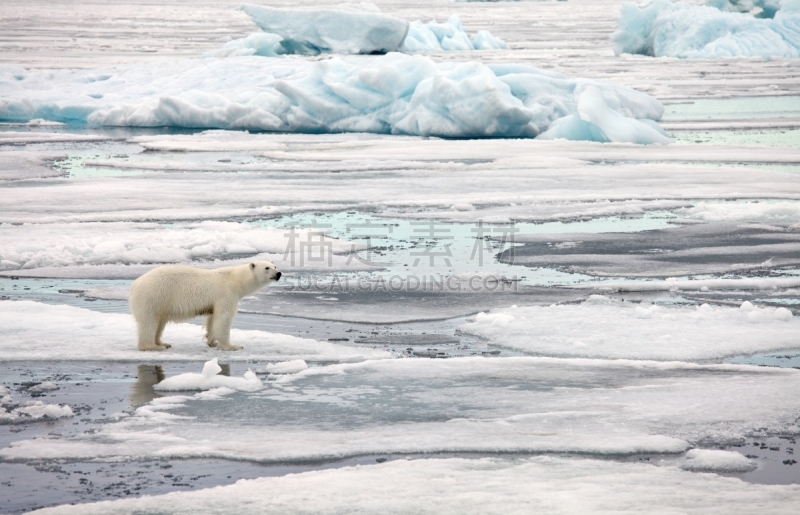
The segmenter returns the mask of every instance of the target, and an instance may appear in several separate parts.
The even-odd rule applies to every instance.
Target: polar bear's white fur
[[[171,346],[160,341],[166,322],[186,320],[198,316],[205,315],[206,342],[210,346],[226,350],[238,350],[243,347],[230,344],[230,330],[240,299],[255,292],[280,278],[281,274],[273,263],[268,261],[258,261],[247,264],[208,270],[176,265],[158,267],[141,276],[132,283],[129,298],[129,304],[137,324],[139,350],[164,350]]]

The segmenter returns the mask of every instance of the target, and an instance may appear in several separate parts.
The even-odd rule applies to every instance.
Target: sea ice
[[[194,514],[199,510],[211,514],[239,513],[245,515],[269,512],[296,513],[374,513],[403,514],[427,511],[445,515],[549,513],[620,514],[639,514],[644,512],[700,514],[718,512],[734,515],[751,515],[755,505],[760,513],[787,514],[800,502],[800,486],[751,484],[734,478],[688,472],[673,466],[658,467],[650,464],[542,456],[522,459],[494,458],[468,459],[396,459],[386,463],[338,468],[240,481],[228,486],[87,504],[67,505],[36,511],[43,515],[137,514],[158,507],[159,512],[175,514]]]
[[[28,301],[0,301],[0,316],[6,322],[0,325],[0,351],[5,361],[34,360],[76,360],[93,361],[102,360],[139,361],[152,359],[154,355],[136,350],[136,330],[133,316],[125,314],[102,313],[85,309],[60,305],[50,305]],[[367,348],[359,348],[255,330],[242,330],[232,329],[232,340],[244,346],[242,351],[224,353],[225,361],[246,361],[250,360],[281,361],[299,359],[310,361],[335,361],[357,359],[386,358],[392,356],[389,352]],[[209,347],[202,342],[202,328],[198,325],[182,323],[167,325],[164,339],[174,347],[156,356],[162,361],[208,360],[220,356],[220,351]]]
[[[409,53],[503,49],[507,48],[504,42],[487,31],[481,30],[470,40],[457,15],[452,15],[445,23],[416,21],[410,22],[381,13],[374,5],[363,3],[359,5],[350,4],[312,9],[282,9],[263,6],[245,5],[240,8],[249,15],[264,32],[251,34],[245,38],[229,41],[219,50],[208,52],[209,56],[223,57],[252,55],[272,57],[289,54],[316,55],[325,53],[348,54],[379,54],[394,51]]]
[[[69,405],[46,404],[41,401],[29,401],[20,406],[7,410],[0,407],[0,425],[7,424],[16,424],[32,422],[43,420],[50,420],[75,416]],[[7,405],[14,406],[10,403],[3,402],[3,405]]]
[[[300,372],[308,368],[307,363],[303,360],[293,360],[284,362],[270,363],[265,366],[265,370],[271,374],[292,374]]]
[[[279,36],[281,40],[276,42],[279,46],[278,51],[282,54],[294,54],[317,55],[321,53],[360,54],[383,53],[399,50],[409,29],[409,23],[399,18],[381,13],[373,4],[361,4],[343,4],[323,8],[299,9],[283,9],[264,6],[247,4],[240,7],[266,34]]]
[[[738,452],[703,449],[692,449],[686,453],[686,459],[679,467],[685,470],[700,471],[739,472],[747,472],[756,469],[758,465]]]
[[[222,370],[218,363],[218,358],[214,358],[205,363],[201,373],[186,373],[166,378],[154,386],[155,390],[167,391],[210,390],[220,388],[226,388],[239,391],[255,391],[264,387],[261,381],[249,368],[242,378],[219,375]]]
[[[261,390],[221,396],[213,390],[192,396],[163,397],[137,409],[132,416],[102,426],[97,432],[18,441],[0,451],[0,460],[113,458],[118,459],[212,458],[277,463],[333,460],[356,456],[410,453],[475,453],[568,452],[605,455],[628,455],[646,452],[681,455],[697,441],[724,445],[756,432],[796,434],[798,428],[795,414],[800,403],[800,370],[736,365],[698,365],[680,362],[513,357],[499,358],[470,357],[446,359],[390,359],[315,367],[266,382]]]
[[[501,49],[507,48],[505,42],[495,37],[489,31],[479,31],[471,41],[457,15],[452,15],[445,23],[438,23],[434,20],[427,23],[418,20],[410,23],[408,33],[399,50],[405,53],[431,52],[438,51],[459,51]]]
[[[155,263],[185,263],[194,261],[204,267],[218,267],[255,259],[273,260],[279,268],[340,270],[365,268],[344,255],[365,249],[362,244],[324,236],[325,228],[304,228],[266,227],[236,222],[204,221],[179,226],[150,223],[121,222],[72,224],[68,223],[11,225],[0,223],[0,271],[66,267],[78,267],[86,265],[150,265],[143,267],[119,267],[118,271],[125,277],[136,277]],[[48,275],[55,276],[75,274],[75,270],[59,273],[51,268]],[[82,270],[84,276],[92,270]],[[229,260],[223,263],[215,260]]]
[[[753,308],[749,313],[736,308],[711,306],[669,307],[647,304],[635,304],[595,295],[579,305],[532,306],[502,309],[476,315],[475,320],[459,327],[461,331],[488,339],[491,344],[540,355],[572,357],[616,358],[695,361],[717,359],[721,357],[798,347],[796,335],[800,322],[782,311],[776,314],[776,308]]]
[[[612,35],[615,53],[641,54],[657,57],[697,58],[710,59],[729,57],[774,57],[795,58],[800,57],[800,0],[782,0],[781,8],[772,18],[762,19],[742,12],[729,12],[714,7],[693,5],[685,2],[673,2],[669,0],[655,0],[641,7],[633,3],[624,3],[618,23],[620,28]]]
[[[251,56],[210,60],[188,60],[171,63],[139,63],[107,71],[33,70],[16,75],[10,67],[0,67],[0,86],[6,93],[0,104],[0,120],[21,121],[37,118],[96,126],[219,128],[306,132],[363,132],[463,138],[512,137],[532,138],[547,132],[555,121],[572,114],[584,121],[579,131],[559,131],[546,137],[641,143],[670,143],[656,123],[664,109],[654,97],[631,89],[586,79],[569,79],[555,72],[515,64],[437,63],[426,57],[393,53],[361,62],[336,58],[322,61],[266,60]]]

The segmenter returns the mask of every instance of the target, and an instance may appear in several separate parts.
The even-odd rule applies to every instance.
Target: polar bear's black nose
[[[275,278],[276,281],[280,279],[282,275],[282,274],[280,271],[276,273]]]

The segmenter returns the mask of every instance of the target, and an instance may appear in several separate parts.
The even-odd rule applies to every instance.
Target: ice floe
[[[45,420],[52,420],[62,418],[66,418],[74,416],[72,409],[69,405],[47,404],[41,401],[28,401],[18,406],[14,404],[9,395],[3,397],[2,407],[0,407],[0,425],[7,424],[20,424]]]
[[[101,71],[0,69],[0,85],[6,93],[0,105],[0,120],[23,121],[34,118],[97,126],[218,128],[305,132],[363,132],[463,138],[509,137],[548,137],[641,143],[670,143],[656,123],[664,109],[654,97],[631,89],[586,79],[569,79],[559,73],[516,64],[436,63],[426,57],[393,53],[358,63],[337,58],[315,62],[260,59],[252,56],[208,61],[184,60],[165,68],[163,63],[135,63],[128,67]],[[547,133],[556,120],[571,116],[569,126],[561,125],[556,133]]]
[[[667,0],[654,0],[648,4],[638,5],[629,2],[623,5],[619,21],[619,28],[612,36],[615,54],[630,53],[659,57],[698,58],[710,59],[728,57],[776,57],[795,58],[800,57],[800,2],[796,0],[782,0],[780,10],[771,18],[762,19],[742,12],[727,12],[726,6],[732,5],[725,0],[712,2],[721,6],[723,10],[714,7]],[[766,2],[756,2],[763,6]]]
[[[396,51],[407,53],[501,49],[507,48],[504,42],[485,30],[478,32],[472,39],[468,36],[457,15],[452,15],[445,23],[416,21],[410,22],[383,13],[373,4],[357,4],[343,4],[321,8],[304,8],[286,9],[255,5],[244,5],[239,8],[250,16],[263,32],[227,42],[222,49],[206,54],[219,57],[258,55],[266,57],[276,57],[288,54],[317,55],[326,53],[345,54],[372,54]]]
[[[255,391],[263,388],[263,384],[253,371],[248,369],[242,377],[231,377],[219,374],[222,370],[218,363],[218,358],[214,358],[205,363],[201,373],[186,373],[166,378],[154,386],[155,390],[167,391],[210,390],[220,388],[241,391]]]
[[[288,513],[339,513],[352,512],[401,514],[425,511],[449,515],[548,512],[637,514],[644,512],[701,514],[720,510],[733,515],[750,515],[755,505],[763,513],[790,513],[787,508],[800,502],[800,487],[752,484],[711,474],[697,474],[681,470],[673,466],[659,467],[648,464],[550,457],[519,459],[488,458],[474,459],[402,459],[366,466],[356,466],[239,481],[229,486],[89,504],[66,505],[42,510],[35,513],[59,515],[117,513],[121,515],[139,513],[155,506],[164,513],[196,513],[199,508],[208,514],[281,512]]]
[[[0,301],[0,316],[6,322],[0,325],[0,350],[5,361],[60,359],[93,361],[104,360],[140,361],[153,359],[153,355],[136,350],[136,330],[133,317],[126,314],[102,313],[85,309],[60,305],[50,305],[28,301]],[[245,361],[250,360],[281,361],[299,359],[310,361],[334,361],[356,359],[385,358],[392,355],[388,352],[366,348],[359,348],[255,330],[242,330],[232,329],[232,339],[245,347],[242,351],[224,353],[225,361]],[[202,340],[202,329],[198,324],[169,324],[165,331],[165,340],[173,345],[169,350],[158,354],[158,359],[164,361],[207,360],[220,356],[220,351],[208,347]]]
[[[753,470],[757,467],[756,463],[739,453],[730,451],[703,449],[692,449],[686,453],[686,459],[679,467],[685,470],[700,471],[735,472],[747,472]]]
[[[409,23],[399,18],[381,13],[374,4],[362,3],[360,4],[343,4],[321,8],[312,8],[286,9],[247,4],[240,7],[265,33],[277,35],[280,39],[277,43],[276,53],[315,55],[322,53],[358,54],[384,53],[399,50],[409,30]]]
[[[539,355],[579,357],[672,360],[708,360],[722,357],[798,347],[796,335],[800,321],[776,308],[757,308],[751,305],[750,311],[729,307],[712,307],[707,305],[684,307],[629,303],[596,295],[579,305],[534,306],[502,309],[476,315],[475,320],[460,327],[461,331],[486,338],[493,344]]]
[[[348,260],[345,255],[365,249],[364,245],[324,236],[324,228],[295,228],[261,227],[257,225],[232,222],[206,221],[177,227],[163,224],[122,222],[108,223],[20,225],[0,224],[0,271],[46,269],[43,275],[56,276],[92,275],[92,270],[86,270],[86,265],[125,265],[121,267],[101,267],[96,272],[98,276],[113,276],[115,270],[119,277],[136,277],[155,263],[182,263],[197,261],[200,266],[213,267],[225,266],[219,259],[235,262],[257,259],[273,260],[281,269],[299,269],[354,270],[371,268],[356,260]],[[61,267],[73,267],[69,270],[57,270]],[[147,265],[133,268],[127,265]]]
[[[137,409],[132,416],[104,425],[96,433],[18,441],[0,451],[3,460],[112,458],[116,459],[215,458],[274,463],[333,460],[349,457],[380,454],[449,453],[570,452],[604,455],[627,455],[647,452],[680,455],[700,441],[724,446],[749,434],[797,432],[796,413],[800,403],[800,370],[734,365],[700,365],[678,362],[517,357],[495,358],[471,357],[442,360],[414,359],[369,360],[361,363],[316,367],[268,381],[258,391],[209,391],[191,396],[163,397]]]
[[[439,23],[434,20],[426,23],[418,20],[410,23],[407,35],[399,50],[406,53],[442,51],[459,51],[501,49],[507,48],[505,42],[495,37],[488,31],[479,31],[471,40],[464,29],[458,16],[453,14],[445,23]]]
[[[303,360],[293,360],[284,362],[270,363],[265,366],[265,370],[271,374],[292,374],[300,372],[307,369],[308,367],[307,363]]]

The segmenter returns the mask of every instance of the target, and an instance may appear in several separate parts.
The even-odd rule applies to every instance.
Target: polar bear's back
[[[215,303],[235,296],[235,303],[238,299],[233,290],[230,275],[235,271],[228,269],[205,270],[187,266],[169,265],[151,270],[134,281],[131,286],[129,301],[133,314],[153,315],[170,320],[185,320],[199,315],[212,314]]]

